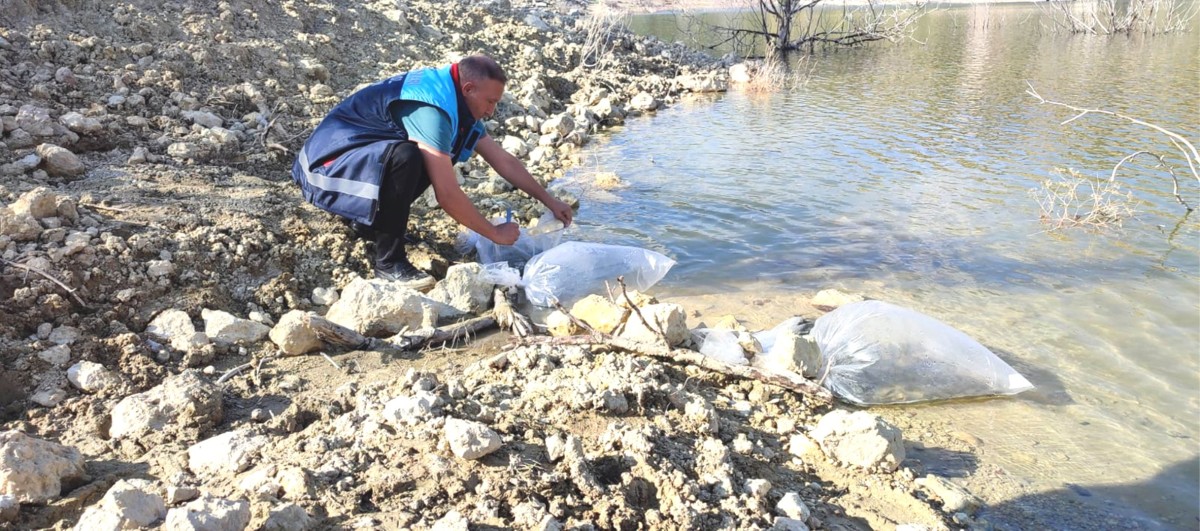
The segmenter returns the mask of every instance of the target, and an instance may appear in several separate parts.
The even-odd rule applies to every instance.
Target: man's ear
[[[474,91],[476,87],[476,83],[473,81],[467,81],[462,84],[461,89],[464,95],[465,95]]]

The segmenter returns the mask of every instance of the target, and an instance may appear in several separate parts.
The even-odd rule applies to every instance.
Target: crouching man
[[[301,187],[305,199],[324,210],[352,221],[358,234],[375,239],[374,277],[400,282],[413,289],[426,290],[434,285],[434,278],[410,264],[405,251],[405,237],[412,204],[431,185],[441,208],[459,223],[498,244],[512,245],[519,236],[519,227],[511,222],[493,226],[476,208],[458,184],[453,165],[468,160],[476,151],[505,180],[544,204],[565,226],[572,222],[571,207],[550,194],[530,174],[523,164],[487,134],[483,121],[493,115],[504,92],[507,76],[491,57],[476,54],[446,67],[414,70],[367,86],[345,99],[325,117],[305,143],[293,165],[292,177]]]

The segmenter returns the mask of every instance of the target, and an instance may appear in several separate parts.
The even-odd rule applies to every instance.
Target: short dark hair
[[[498,81],[502,83],[507,83],[508,79],[504,71],[495,60],[488,56],[479,54],[466,57],[459,62],[459,66],[460,72],[464,81],[471,81],[483,79],[490,79]]]

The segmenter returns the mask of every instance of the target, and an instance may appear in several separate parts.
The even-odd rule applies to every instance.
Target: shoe
[[[436,283],[435,279],[430,275],[418,269],[405,259],[403,261],[389,269],[382,269],[376,268],[374,272],[375,278],[386,280],[397,283],[401,286],[423,292],[427,291],[433,288]]]

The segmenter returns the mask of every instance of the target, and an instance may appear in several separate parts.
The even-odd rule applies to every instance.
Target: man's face
[[[493,115],[504,92],[504,84],[497,80],[491,79],[484,79],[477,81],[468,81],[463,86],[463,94],[471,113],[477,120],[487,118]]]

